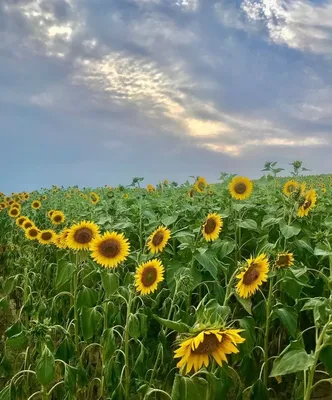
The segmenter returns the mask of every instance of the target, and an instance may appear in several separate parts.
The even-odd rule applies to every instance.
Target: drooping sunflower
[[[143,263],[136,268],[135,279],[135,283],[136,289],[140,294],[145,295],[155,292],[159,283],[164,280],[164,268],[160,260],[156,259],[153,259],[144,263]]]
[[[201,193],[204,192],[208,185],[208,184],[205,178],[203,177],[199,177],[196,179],[196,183],[195,181],[194,186],[197,192]]]
[[[75,250],[89,250],[92,243],[95,239],[99,237],[99,227],[95,223],[87,221],[83,221],[79,223],[72,226],[69,230],[66,240],[67,245],[70,249]]]
[[[294,258],[293,253],[280,253],[279,255],[278,253],[277,259],[275,264],[277,268],[286,268],[292,266],[294,262]]]
[[[65,216],[63,212],[61,211],[54,211],[56,212],[52,213],[51,220],[52,224],[57,225],[58,225],[64,222],[65,220]]]
[[[196,188],[194,187],[193,187],[189,190],[188,194],[188,197],[192,198],[192,196],[193,198],[196,192]]]
[[[27,219],[23,222],[22,227],[26,230],[34,226],[34,224],[31,220]]]
[[[13,208],[11,207],[8,212],[8,215],[13,218],[17,218],[20,214],[21,210],[17,208]]]
[[[303,217],[308,215],[310,211],[314,208],[317,200],[317,194],[315,190],[314,189],[310,189],[305,195],[301,202],[299,206],[297,215],[302,218]]]
[[[165,186],[166,184],[166,186],[169,185],[169,182],[166,178],[163,182]]]
[[[23,223],[28,220],[28,218],[24,216],[21,216],[17,218],[15,222],[16,222],[16,225],[22,227]]]
[[[237,284],[237,291],[240,297],[245,298],[249,297],[257,291],[259,287],[262,283],[267,281],[267,277],[269,270],[269,265],[267,256],[263,253],[256,258],[250,258],[247,262],[247,268],[235,277],[239,279],[239,281]]]
[[[206,241],[213,241],[217,239],[223,226],[223,221],[221,216],[215,213],[209,213],[203,225],[202,230],[203,235]]]
[[[243,200],[250,197],[253,189],[253,184],[251,180],[246,177],[242,177],[240,176],[238,177],[234,177],[230,183],[229,186],[229,190],[231,194],[232,197],[238,200]]]
[[[41,202],[39,200],[35,200],[31,203],[31,207],[34,209],[40,209],[41,207]]]
[[[294,192],[296,192],[300,185],[297,181],[293,180],[290,180],[286,182],[283,188],[283,192],[287,197],[291,196]]]
[[[100,198],[98,194],[94,192],[91,192],[90,195],[90,199],[92,204],[97,204],[99,202]]]
[[[150,192],[154,192],[156,190],[152,184],[148,184],[147,187],[147,191]]]
[[[25,236],[30,240],[37,240],[38,238],[39,232],[40,232],[38,228],[34,226],[29,228],[25,231]]]
[[[56,212],[56,210],[50,210],[50,212],[49,210],[47,214],[49,219],[51,219],[54,212]]]
[[[104,235],[97,238],[91,243],[91,257],[99,264],[106,268],[115,268],[120,263],[124,261],[128,257],[129,253],[129,243],[123,234],[119,234],[115,232],[105,232]]]
[[[154,254],[160,252],[162,252],[171,236],[171,231],[163,226],[159,226],[150,236],[148,240],[147,245],[150,251]]]
[[[59,234],[58,234],[56,238],[55,243],[58,248],[64,249],[68,247],[67,242],[67,237],[70,231],[70,229],[65,229]]]
[[[227,355],[234,353],[239,353],[237,346],[245,341],[239,334],[243,330],[233,329],[227,329],[219,328],[217,329],[205,329],[180,343],[179,347],[175,352],[174,358],[181,358],[181,359],[176,366],[182,370],[186,367],[185,373],[188,374],[193,368],[196,373],[204,365],[208,367],[213,358],[221,367],[223,362],[227,362]]]
[[[48,245],[54,243],[55,239],[57,235],[56,234],[53,230],[43,230],[39,232],[38,237],[38,241],[42,244]]]

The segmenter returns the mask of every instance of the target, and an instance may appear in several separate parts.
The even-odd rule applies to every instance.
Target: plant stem
[[[265,328],[264,345],[264,379],[263,381],[267,388],[268,378],[268,362],[269,356],[268,358],[269,337],[270,318],[271,310],[272,295],[273,289],[273,283],[274,279],[271,277],[270,279],[269,290],[266,308],[266,324]]]
[[[78,252],[76,255],[76,264],[73,276],[73,298],[74,316],[75,336],[75,345],[76,355],[78,358],[79,354],[79,338],[78,319],[77,298],[78,278],[78,267],[79,269]]]
[[[231,295],[232,286],[233,280],[234,282],[235,277],[239,270],[240,269],[236,268],[229,281],[226,286],[226,291],[223,306],[227,306],[228,301]]]
[[[127,400],[129,399],[130,383],[130,376],[129,355],[129,317],[131,313],[132,295],[132,291],[133,290],[129,289],[129,297],[127,305],[127,312],[125,330],[124,344],[125,362],[125,399]]]

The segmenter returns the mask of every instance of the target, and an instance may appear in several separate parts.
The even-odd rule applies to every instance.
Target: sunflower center
[[[19,219],[18,223],[20,224],[18,225],[22,225],[24,223],[25,219],[24,218],[20,218],[22,219]]]
[[[52,237],[52,233],[48,232],[44,232],[43,234],[42,232],[41,238],[44,240],[50,240]]]
[[[108,239],[101,243],[100,248],[99,246],[100,253],[104,256],[108,258],[113,258],[117,256],[120,252],[121,248],[119,242],[113,239]]]
[[[303,205],[303,207],[305,210],[309,208],[311,206],[312,202],[311,200],[306,200]]]
[[[205,183],[204,182],[200,182],[199,181],[198,186],[200,190],[204,190],[205,188]]]
[[[29,231],[29,235],[32,237],[37,237],[38,233],[38,230],[34,228],[33,228]]]
[[[57,222],[61,222],[62,220],[62,216],[61,215],[57,215],[54,217],[54,221]]]
[[[11,214],[15,216],[16,215],[18,214],[18,210],[15,208],[14,207],[11,211]]]
[[[257,271],[257,264],[253,263],[245,273],[243,277],[243,282],[245,285],[249,285],[256,281],[259,276],[259,271]]]
[[[217,225],[215,220],[213,218],[209,218],[206,222],[204,229],[206,234],[210,234],[213,233]]]
[[[277,261],[277,265],[280,266],[285,266],[289,264],[289,256],[287,255],[283,255],[279,256],[279,257]]]
[[[210,354],[215,351],[218,347],[219,343],[220,343],[217,338],[214,334],[210,334],[208,335],[204,335],[204,339],[202,343],[201,342],[197,348],[191,352],[198,355],[205,354]]]
[[[236,193],[241,194],[245,193],[246,189],[246,185],[242,182],[240,182],[235,185],[234,189]]]
[[[33,226],[33,224],[29,222],[28,222],[23,226],[27,229]]]
[[[162,242],[164,237],[163,232],[160,231],[158,232],[153,236],[152,243],[155,246],[159,246]]]
[[[88,228],[81,228],[77,230],[74,235],[74,240],[78,243],[82,244],[86,244],[90,242],[92,240],[93,236],[92,231]]]
[[[151,266],[152,267],[146,267],[143,272],[141,280],[144,286],[148,287],[152,285],[155,281],[157,277],[157,272],[155,268]]]

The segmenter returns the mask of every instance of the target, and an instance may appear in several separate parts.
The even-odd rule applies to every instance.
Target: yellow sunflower
[[[27,200],[28,200],[30,196],[29,193],[24,193],[24,199]]]
[[[42,200],[45,200],[43,201],[47,200],[47,196],[45,195],[43,195],[42,198]]]
[[[279,253],[277,257],[276,263],[275,263],[277,268],[284,268],[292,266],[294,262],[294,258],[292,253]]]
[[[193,187],[189,190],[188,195],[188,197],[192,198],[192,196],[193,198],[196,192],[196,189]]]
[[[89,250],[92,243],[95,239],[99,237],[99,227],[95,223],[87,221],[83,221],[79,223],[72,226],[69,230],[66,240],[67,245],[70,249],[75,250]]]
[[[129,197],[129,196],[126,192],[123,196],[124,199],[128,199]]]
[[[135,281],[136,290],[142,295],[146,295],[155,292],[157,288],[159,282],[163,281],[164,277],[164,268],[160,260],[156,259],[151,260],[146,262],[140,265],[136,268]]]
[[[162,226],[159,226],[150,236],[148,240],[147,245],[150,251],[154,254],[160,252],[162,252],[171,236],[171,232],[169,229]]]
[[[206,241],[213,241],[217,239],[223,226],[223,221],[221,216],[215,213],[209,213],[207,217],[205,223],[203,224],[202,231],[204,237]]]
[[[58,225],[64,222],[65,220],[65,216],[63,212],[61,211],[54,211],[56,212],[52,213],[51,220],[52,224],[57,225]]]
[[[11,204],[11,208],[16,208],[20,210],[21,210],[21,204],[17,203],[19,202],[15,202]]]
[[[34,209],[38,209],[41,208],[41,202],[39,200],[35,200],[31,203],[31,207]]]
[[[50,210],[50,212],[49,210],[47,214],[49,219],[51,219],[54,212],[56,212],[56,210]]]
[[[147,187],[147,191],[150,192],[154,192],[156,190],[152,184],[148,184]]]
[[[309,213],[315,206],[317,199],[317,195],[315,189],[311,189],[305,194],[304,199],[302,199],[298,209],[298,216],[301,217],[307,216]]]
[[[30,240],[34,240],[38,239],[39,232],[40,232],[38,228],[34,226],[29,228],[25,231],[25,236]]]
[[[43,230],[39,232],[38,237],[38,241],[42,244],[48,245],[49,244],[54,243],[55,240],[57,235],[56,234],[53,230]]]
[[[91,192],[90,195],[90,199],[92,203],[93,204],[97,204],[99,202],[100,198],[98,194],[94,192]]]
[[[239,353],[237,346],[245,341],[239,334],[243,330],[233,329],[226,329],[220,328],[218,329],[205,329],[191,337],[181,342],[178,349],[175,352],[174,358],[181,358],[181,359],[176,366],[182,370],[186,367],[185,373],[188,374],[192,369],[196,372],[202,368],[202,366],[208,367],[210,361],[215,360],[220,367],[224,361],[227,363],[227,355],[234,353]]]
[[[293,180],[289,180],[291,181],[288,181],[284,184],[283,191],[284,194],[289,197],[290,196],[295,192],[296,192],[300,185],[297,181]]]
[[[229,190],[231,194],[232,197],[238,200],[243,200],[250,197],[251,194],[253,189],[253,184],[251,180],[250,181],[247,177],[243,177],[239,176],[241,177],[234,177],[230,183],[229,186]]]
[[[23,223],[28,220],[28,218],[24,216],[21,216],[17,218],[16,221],[16,225],[22,227]]]
[[[247,268],[235,277],[239,279],[239,281],[237,284],[237,291],[240,297],[245,298],[249,297],[257,291],[259,287],[262,283],[267,281],[267,277],[269,270],[269,265],[267,256],[263,253],[256,258],[250,258],[247,262]]]
[[[61,233],[57,235],[55,243],[58,248],[60,248],[64,249],[68,247],[67,244],[67,237],[70,231],[70,229],[64,229]]]
[[[166,184],[166,186],[169,185],[169,182],[166,178],[163,182],[165,186]]]
[[[0,209],[5,209],[7,206],[5,202],[1,202],[0,205]]]
[[[204,192],[208,185],[206,179],[203,177],[199,177],[196,179],[196,183],[195,181],[194,186],[197,192],[201,193]]]
[[[103,236],[96,238],[91,244],[91,257],[99,264],[106,268],[114,268],[120,263],[124,261],[128,257],[129,253],[129,243],[123,234],[119,234],[115,232],[106,232]]]
[[[22,227],[26,230],[34,226],[35,226],[33,222],[31,220],[27,219],[23,222]]]
[[[13,208],[11,207],[8,212],[8,215],[13,218],[17,218],[20,214],[21,210],[17,208]]]

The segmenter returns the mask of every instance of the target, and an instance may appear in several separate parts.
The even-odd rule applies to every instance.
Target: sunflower
[[[206,179],[203,177],[198,177],[195,182],[194,186],[197,192],[201,193],[204,192],[208,185]]]
[[[16,208],[20,210],[21,210],[21,204],[17,203],[19,202],[15,202],[11,204],[11,208]]]
[[[42,200],[45,200],[43,201],[47,200],[47,196],[45,195],[43,195],[42,198]]]
[[[16,225],[22,227],[23,223],[28,220],[28,218],[24,216],[21,216],[17,218],[16,221]]]
[[[92,203],[93,204],[97,204],[99,202],[100,198],[98,194],[94,192],[91,192],[90,195],[90,199]]]
[[[269,265],[267,256],[263,253],[255,259],[251,257],[247,262],[247,266],[244,271],[236,276],[239,280],[237,284],[237,291],[241,298],[245,298],[249,297],[256,292],[258,288],[262,283],[267,281],[267,275],[269,271]]]
[[[41,202],[39,200],[35,200],[31,203],[31,207],[34,209],[38,209],[41,208]]]
[[[24,193],[24,199],[27,200],[28,200],[30,196],[29,193]]]
[[[283,192],[287,197],[291,196],[294,192],[296,192],[300,184],[296,181],[295,180],[291,180],[286,182],[283,188]]]
[[[104,235],[93,240],[91,244],[91,257],[99,264],[107,268],[114,268],[120,263],[124,261],[128,257],[129,251],[129,244],[128,239],[125,238],[123,234],[119,234],[115,232],[105,232]]]
[[[205,223],[203,224],[202,231],[204,238],[208,241],[213,241],[217,239],[223,226],[223,221],[221,216],[215,213],[209,213],[207,217]]]
[[[67,244],[67,237],[70,231],[70,229],[64,229],[61,233],[57,235],[55,242],[56,246],[59,248],[60,248],[64,249],[68,247]]]
[[[230,183],[229,186],[229,190],[231,194],[232,197],[238,200],[243,200],[250,197],[251,194],[253,189],[253,182],[246,177],[242,177],[240,176],[238,177],[234,177]]]
[[[150,251],[154,254],[160,252],[162,252],[166,245],[171,235],[171,231],[169,229],[162,226],[159,226],[150,236],[148,240],[147,245]]]
[[[7,206],[5,202],[1,202],[0,205],[0,209],[5,209]]]
[[[15,203],[15,202],[16,201],[12,199],[8,201],[9,206],[13,206],[11,205]]]
[[[63,212],[61,211],[54,211],[56,212],[52,213],[51,220],[52,224],[57,225],[58,225],[64,222],[65,220],[65,216]]]
[[[226,329],[221,328],[217,329],[205,329],[180,343],[179,347],[175,352],[174,358],[181,358],[181,359],[176,366],[182,370],[186,365],[186,375],[192,370],[192,367],[196,373],[204,364],[208,368],[210,360],[215,360],[221,367],[223,362],[227,363],[227,359],[226,355],[239,353],[237,346],[245,341],[239,334],[243,330],[233,329]]]
[[[166,178],[163,182],[165,186],[166,184],[166,186],[169,185],[169,182]]]
[[[22,227],[26,230],[34,226],[34,224],[31,220],[27,219],[23,222]]]
[[[13,208],[11,207],[8,212],[8,215],[13,218],[17,218],[20,214],[21,210],[17,208]]]
[[[292,266],[294,262],[294,258],[292,253],[280,253],[282,254],[278,254],[277,258],[276,263],[275,262],[277,268],[283,268]]]
[[[192,198],[196,192],[196,188],[194,187],[193,187],[189,190],[188,195],[188,197]]]
[[[314,189],[310,189],[305,195],[304,198],[299,206],[298,211],[298,215],[299,217],[303,217],[308,215],[310,210],[315,207],[315,206],[317,199],[317,195],[315,190]]]
[[[126,192],[123,196],[124,199],[128,199],[129,197],[129,196]]]
[[[89,250],[91,244],[93,240],[99,237],[99,227],[95,223],[87,221],[83,221],[79,223],[72,226],[69,230],[66,240],[67,245],[70,249],[75,250]]]
[[[39,230],[37,227],[34,226],[29,228],[25,231],[25,236],[30,240],[36,240],[38,237],[40,231]]]
[[[152,184],[148,184],[147,187],[147,191],[150,192],[154,192],[156,190]]]
[[[136,268],[135,281],[136,290],[141,294],[146,295],[155,292],[157,289],[158,283],[164,280],[164,268],[160,260],[156,259],[153,259],[144,263],[143,263]]]
[[[38,241],[42,244],[48,245],[49,244],[54,243],[55,240],[57,235],[56,234],[53,230],[43,230],[39,232],[38,237]]]
[[[56,210],[50,210],[50,212],[49,210],[47,214],[49,219],[51,219],[54,212],[56,212]]]

